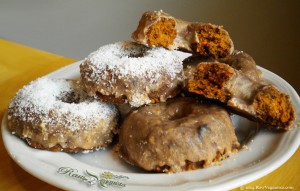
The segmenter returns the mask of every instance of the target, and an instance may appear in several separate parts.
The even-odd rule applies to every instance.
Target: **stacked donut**
[[[113,141],[114,135],[118,134],[118,143],[114,146],[120,157],[130,164],[140,167],[148,171],[163,172],[178,172],[196,169],[210,166],[236,152],[240,147],[229,112],[233,112],[258,122],[281,129],[288,130],[295,118],[294,111],[289,96],[263,80],[260,72],[251,56],[243,52],[234,50],[234,45],[228,33],[223,27],[207,23],[193,23],[181,20],[161,11],[144,12],[137,28],[131,36],[136,42],[123,41],[101,47],[96,51],[90,54],[80,65],[81,81],[41,78],[34,81],[20,90],[10,104],[8,110],[8,128],[12,133],[25,140],[31,147],[55,151],[73,152],[93,150],[109,146]]]

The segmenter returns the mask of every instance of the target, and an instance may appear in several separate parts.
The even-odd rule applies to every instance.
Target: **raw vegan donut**
[[[102,101],[116,103],[129,103],[131,106],[136,107],[146,104],[165,101],[169,98],[176,96],[182,88],[183,82],[183,77],[182,73],[183,69],[182,62],[182,58],[177,51],[171,51],[160,47],[152,49],[142,45],[132,42],[119,42],[101,47],[96,51],[89,55],[80,66],[80,70],[82,81],[88,93],[101,99]]]
[[[117,132],[118,113],[116,107],[110,104],[100,102],[88,96],[82,89],[78,81],[59,79],[51,79],[44,77],[33,81],[19,90],[11,102],[8,108],[8,129],[14,134],[27,142],[32,147],[46,150],[72,152],[86,151],[98,149],[108,146],[112,141],[113,135]]]
[[[142,168],[148,171],[165,172],[171,173],[197,169],[213,165],[216,162],[230,156],[231,153],[236,152],[239,145],[232,122],[227,111],[218,105],[198,103],[196,99],[185,97],[187,98],[177,98],[171,99],[164,103],[152,104],[138,109],[129,114],[120,127],[119,142],[116,148],[122,159],[131,164]]]

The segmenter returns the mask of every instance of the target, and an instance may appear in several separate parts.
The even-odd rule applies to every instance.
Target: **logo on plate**
[[[127,185],[123,182],[130,178],[129,177],[121,175],[116,175],[109,171],[105,171],[101,173],[98,175],[94,173],[87,170],[84,171],[86,172],[80,173],[77,169],[69,167],[60,167],[57,172],[58,174],[65,175],[74,179],[76,179],[90,186],[95,185],[97,185],[103,188],[112,187],[116,187],[121,188],[126,186]]]

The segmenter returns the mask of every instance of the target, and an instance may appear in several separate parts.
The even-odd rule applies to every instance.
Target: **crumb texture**
[[[191,92],[196,93],[200,95],[203,95],[208,98],[214,99],[218,99],[224,102],[228,99],[229,95],[226,92],[225,87],[227,83],[233,75],[234,73],[232,69],[227,65],[223,64],[219,64],[210,63],[206,64],[199,64],[195,73],[192,79],[189,79],[187,85],[188,91]]]
[[[156,47],[158,46],[167,47],[173,44],[173,42],[177,35],[177,30],[176,32],[175,25],[176,25],[175,20],[171,19],[163,18],[161,18],[161,20],[152,25],[147,31],[147,35],[146,33],[147,38],[147,42],[150,47]]]
[[[290,126],[292,121],[296,119],[295,118],[294,110],[287,94],[281,93],[279,90],[272,86],[266,86],[255,96],[254,105],[254,107],[258,116],[261,120],[265,121],[269,124],[275,126],[282,126],[286,127]]]
[[[230,37],[229,36],[227,32],[220,26],[218,26],[210,24],[198,24],[197,26],[195,23],[193,27],[192,27],[196,34],[197,40],[197,42],[193,43],[192,44],[192,49],[197,53],[205,57],[212,57],[214,58],[225,57],[231,53],[232,46]]]

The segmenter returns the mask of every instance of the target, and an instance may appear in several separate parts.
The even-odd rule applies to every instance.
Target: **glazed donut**
[[[78,81],[59,79],[52,79],[44,77],[33,81],[19,90],[11,102],[8,108],[8,127],[9,131],[24,140],[32,147],[46,150],[57,151],[74,152],[94,150],[108,146],[112,141],[113,135],[117,132],[118,113],[115,106],[97,101],[88,96],[82,89]]]
[[[165,172],[171,173],[197,169],[213,165],[214,163],[227,157],[232,153],[236,152],[240,145],[237,139],[233,125],[227,111],[219,106],[211,104],[203,104],[192,98],[184,97],[186,98],[177,98],[171,99],[164,103],[152,104],[148,106],[142,107],[130,113],[120,127],[119,142],[115,149],[119,152],[120,157],[129,163],[144,169],[148,171]]]
[[[115,103],[128,103],[135,108],[145,104],[154,103],[160,101],[164,102],[167,99],[173,97],[178,94],[182,87],[183,80],[182,73],[182,57],[175,51],[170,51],[163,48],[155,48],[151,49],[142,45],[132,42],[128,42],[119,42],[101,47],[96,51],[90,54],[83,62],[80,66],[81,79],[86,89],[89,94],[99,98],[103,101]]]
[[[234,46],[232,41],[227,31],[222,28],[224,27],[206,23],[193,22],[189,22],[179,19],[177,19],[170,15],[161,11],[148,11],[143,14],[140,20],[137,28],[132,34],[132,38],[137,41],[137,42],[150,47],[155,47],[160,46],[165,47],[169,49],[180,49],[191,52],[195,54],[200,55],[204,57],[211,57],[216,58],[225,57],[233,52]]]
[[[241,51],[237,51],[230,56],[211,62],[198,62],[196,66],[185,67],[186,88],[188,92],[199,95],[204,96],[205,98],[217,100],[225,104],[235,112],[251,120],[271,126],[276,129],[288,130],[295,119],[295,113],[289,95],[277,89],[274,85],[266,83],[261,77],[261,71],[258,70],[254,61],[251,56]]]

